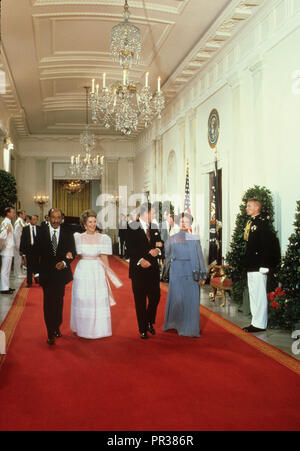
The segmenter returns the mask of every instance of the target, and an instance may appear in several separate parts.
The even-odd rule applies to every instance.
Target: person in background
[[[47,215],[49,214],[45,215],[44,219],[41,223],[41,227],[45,227],[44,226],[48,227],[49,225],[49,215]]]
[[[26,213],[24,210],[21,210],[17,211],[17,220],[15,221],[14,228],[15,251],[14,256],[14,273],[15,277],[19,278],[23,278],[25,277],[22,271],[22,256],[20,253],[20,243],[23,230],[26,225],[25,219],[26,217]]]
[[[170,274],[168,295],[163,330],[176,329],[179,335],[193,337],[200,337],[200,287],[205,284],[206,276],[206,268],[199,237],[189,233],[193,220],[192,216],[186,213],[182,213],[179,220],[180,232],[172,236],[165,244],[165,251],[166,255],[170,260]]]
[[[173,213],[170,213],[168,216],[168,220],[170,224],[170,228],[169,235],[172,236],[179,232],[180,230],[180,228],[178,224],[176,224],[175,219],[175,217]]]
[[[5,218],[2,222],[0,226],[0,245],[1,250],[0,254],[2,257],[1,275],[0,286],[0,292],[3,294],[11,294],[16,290],[10,287],[10,273],[12,264],[12,260],[14,256],[15,243],[14,242],[14,231],[12,221],[15,215],[15,209],[12,207],[7,207],[4,211],[4,216]]]
[[[126,239],[127,225],[126,216],[123,214],[120,215],[119,230],[119,253],[121,258],[124,258],[125,256],[125,247]]]
[[[162,241],[165,242],[169,239],[171,226],[170,227],[169,219],[169,215],[170,217],[169,211],[165,210],[163,213],[163,220],[161,224],[160,230],[161,236]],[[161,277],[161,281],[168,283],[169,279],[169,263],[170,263],[168,258],[165,258],[162,262]]]
[[[37,273],[37,263],[38,265],[36,254],[36,243],[40,230],[40,226],[37,225],[38,220],[38,216],[32,214],[31,221],[29,225],[23,228],[23,232],[21,238],[20,247],[20,251],[25,257],[27,272],[27,286],[28,288],[32,286],[32,276]]]

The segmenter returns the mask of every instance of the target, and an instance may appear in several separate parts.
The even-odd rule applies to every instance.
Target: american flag
[[[189,173],[189,163],[187,162],[186,178],[185,187],[185,191],[184,208],[184,212],[191,215],[191,205],[190,192]],[[189,232],[192,233],[192,227],[190,227]]]
[[[209,269],[213,268],[216,264],[221,264],[220,258],[221,248],[221,231],[222,227],[221,212],[221,206],[219,196],[219,186],[218,173],[217,160],[215,160],[215,166],[213,178],[211,198],[212,198],[210,208],[210,229],[209,258],[208,256],[209,264]]]
[[[185,191],[184,208],[184,212],[191,214],[191,210],[190,206],[191,206],[190,196],[190,192],[189,175],[189,163],[187,162],[186,178],[185,185]]]

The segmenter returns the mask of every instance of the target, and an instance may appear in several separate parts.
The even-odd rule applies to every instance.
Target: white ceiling
[[[109,49],[111,28],[122,20],[124,0],[9,0],[3,2],[1,23],[2,43],[2,63],[7,75],[7,91],[0,96],[7,108],[13,114],[15,128],[20,136],[48,134],[65,135],[81,133],[85,120],[85,93],[84,86],[90,86],[92,77],[100,80],[102,72],[107,73],[107,82],[120,79],[121,74],[120,67],[112,61]],[[131,15],[130,20],[141,29],[143,43],[141,63],[131,70],[131,79],[137,83],[143,83],[145,72],[150,71],[150,85],[154,91],[157,75],[162,76],[162,87],[168,101],[175,96],[182,87],[191,80],[254,13],[264,0],[128,0]],[[113,133],[97,127],[94,131],[99,134]]]

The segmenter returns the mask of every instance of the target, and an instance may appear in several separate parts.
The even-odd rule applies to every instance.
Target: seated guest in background
[[[25,221],[26,213],[24,210],[21,210],[17,211],[17,220],[15,221],[14,228],[15,251],[14,256],[14,273],[15,277],[21,278],[25,278],[24,277],[21,266],[22,266],[22,257],[20,254],[20,243],[23,230],[26,225]]]
[[[12,288],[10,288],[10,274],[15,245],[14,242],[14,230],[12,224],[12,220],[15,215],[15,209],[12,207],[7,207],[4,211],[4,216],[5,218],[2,222],[0,226],[0,247],[1,251],[0,254],[2,257],[1,275],[0,286],[0,290],[2,294],[12,294],[15,290]]]
[[[206,268],[199,238],[189,233],[193,218],[185,212],[180,215],[180,232],[172,236],[165,244],[165,251],[167,258],[170,258],[170,274],[168,296],[163,330],[176,329],[179,335],[193,337],[200,337],[200,287],[205,284],[206,276]]]
[[[20,248],[20,252],[24,255],[26,260],[27,276],[27,287],[32,287],[32,275],[37,272],[37,259],[35,249],[36,240],[38,235],[40,231],[40,226],[37,225],[38,220],[38,216],[32,214],[30,223],[28,226],[23,228],[23,232],[21,238]]]

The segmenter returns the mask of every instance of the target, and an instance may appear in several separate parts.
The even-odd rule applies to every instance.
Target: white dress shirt
[[[30,231],[31,245],[34,245],[34,243],[36,235],[36,227],[35,225],[31,225],[30,223],[29,228],[30,226]]]

